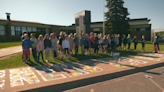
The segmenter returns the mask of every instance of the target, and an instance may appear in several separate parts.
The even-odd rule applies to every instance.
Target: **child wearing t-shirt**
[[[49,62],[49,53],[51,49],[51,41],[49,39],[49,35],[47,34],[45,34],[44,39],[44,44],[45,50],[46,62]]]
[[[145,41],[145,37],[146,36],[142,35],[141,44],[142,42],[142,52],[144,52],[146,40]]]
[[[29,38],[28,39],[28,34],[24,34],[24,40],[22,40],[22,44],[23,52],[23,61],[25,64],[26,56],[27,54],[28,57],[28,61],[30,61],[30,46],[31,42]]]
[[[135,35],[133,39],[134,45],[134,50],[135,52],[137,47],[138,41],[136,36]]]
[[[89,48],[90,42],[89,35],[87,34],[86,33],[85,44],[86,55],[88,55]]]
[[[36,60],[37,62],[37,54],[36,50],[37,40],[35,37],[35,35],[36,34],[32,33],[30,35],[31,37],[30,39],[31,43],[32,48],[31,46],[32,49],[32,54],[35,62]]]
[[[39,62],[39,59],[41,53],[42,60],[44,63],[43,54],[44,46],[43,35],[39,35],[38,40],[36,47],[37,53],[38,51],[38,57],[37,61]]]
[[[62,42],[62,47],[64,50],[66,60],[67,59],[69,59],[69,51],[68,51],[70,47],[70,44],[68,39],[66,38],[68,38],[66,33],[65,35],[64,39],[65,38]]]

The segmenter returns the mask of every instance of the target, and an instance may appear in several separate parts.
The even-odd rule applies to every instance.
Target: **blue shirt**
[[[85,38],[85,42],[88,43],[89,43],[90,39],[89,38]]]
[[[30,39],[26,39],[28,40],[25,39],[23,40],[22,41],[22,46],[23,50],[30,49],[30,45],[31,43]]]

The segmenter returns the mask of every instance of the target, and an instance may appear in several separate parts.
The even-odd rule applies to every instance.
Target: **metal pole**
[[[104,6],[105,8],[104,4],[104,0],[103,1],[103,35],[105,35],[105,31],[104,24]]]

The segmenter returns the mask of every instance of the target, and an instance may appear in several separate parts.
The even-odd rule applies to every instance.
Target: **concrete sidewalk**
[[[22,46],[20,45],[21,46],[17,46],[5,48],[0,49],[0,58],[14,54],[18,53],[22,51]]]
[[[97,59],[87,60],[76,62],[69,62],[57,64],[53,64],[40,66],[24,67],[17,68],[11,69],[0,70],[0,92],[19,92],[17,91],[24,92],[60,92],[74,88],[91,84],[98,82],[104,81],[123,76],[148,70],[151,69],[159,67],[164,66],[164,61],[163,63],[164,58],[164,54],[160,54],[157,56],[161,55],[162,57],[157,58],[156,60],[152,60],[150,56],[150,58],[127,57],[130,61],[126,60],[124,61],[119,61],[118,63],[114,64],[115,63],[109,60],[113,60],[113,58],[107,58]],[[134,63],[133,60],[137,60]]]

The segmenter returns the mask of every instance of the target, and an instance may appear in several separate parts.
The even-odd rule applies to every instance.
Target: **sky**
[[[71,25],[75,23],[75,14],[80,12],[84,10],[88,10],[91,11],[91,22],[103,21],[103,0],[0,0],[0,18],[5,18],[6,20],[6,14],[4,13],[8,12],[11,13],[10,19],[17,20],[29,21],[38,22],[47,24],[60,25],[64,25],[66,26]],[[163,13],[164,5],[164,0],[124,0],[124,7],[128,8],[128,12],[131,14],[128,17],[132,18],[130,19],[137,18],[147,18],[151,20],[149,23],[152,24],[152,29],[154,29],[156,31],[164,31],[164,22],[163,24],[164,18],[164,11]],[[107,7],[106,9],[105,7],[105,12],[108,11]],[[105,0],[105,4],[107,3],[106,0]]]

